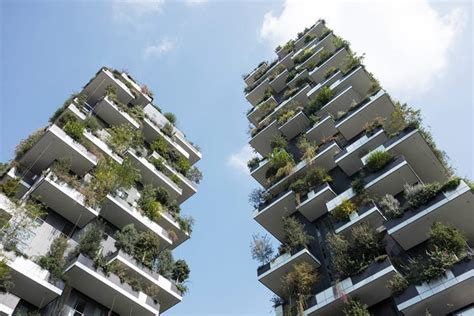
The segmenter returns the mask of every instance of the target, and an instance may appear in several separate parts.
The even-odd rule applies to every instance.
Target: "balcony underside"
[[[161,132],[160,128],[157,127],[152,121],[147,118],[145,118],[143,122],[142,130],[144,137],[147,142],[151,144],[159,137],[163,137],[167,143],[169,147],[175,149],[177,153],[187,159],[190,159],[190,155],[187,151]]]
[[[134,119],[127,113],[121,110],[111,101],[106,97],[105,97],[95,106],[93,110],[96,115],[111,126],[121,125],[122,124],[126,124],[134,128],[139,128],[140,126],[138,122]]]
[[[285,135],[286,139],[292,139],[303,131],[306,130],[309,125],[310,125],[310,121],[306,115],[301,111],[298,113],[288,121],[279,128],[280,132],[284,135]]]
[[[88,103],[92,105],[96,103],[99,99],[106,95],[106,90],[109,86],[116,87],[117,97],[123,104],[128,104],[135,97],[132,93],[120,80],[116,79],[110,71],[105,69],[101,69],[98,73],[84,88],[83,92],[88,98]]]
[[[335,126],[334,119],[330,116],[325,116],[309,130],[306,133],[306,138],[310,141],[314,141],[318,145],[320,145],[324,139],[331,137],[338,132]]]
[[[347,58],[348,54],[347,50],[346,49],[342,49],[340,50],[334,54],[327,60],[317,68],[313,70],[310,74],[310,75],[315,83],[319,83],[323,81],[324,81],[325,78],[324,78],[326,71],[332,67],[339,68],[337,67],[341,65],[345,58]]]
[[[250,145],[262,156],[267,156],[272,150],[270,143],[273,136],[280,134],[278,129],[278,125],[276,121],[275,121],[266,127],[262,130],[249,141]]]
[[[280,93],[286,86],[286,81],[288,77],[289,73],[290,72],[286,69],[271,81],[270,82],[270,86],[275,92]]]
[[[326,201],[327,202],[337,196],[328,184],[326,184],[309,193],[307,199],[303,201],[298,207],[298,211],[305,216],[308,220],[313,221],[327,213]]]

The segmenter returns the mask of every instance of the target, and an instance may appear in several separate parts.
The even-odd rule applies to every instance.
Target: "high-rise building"
[[[184,260],[174,260],[171,251],[189,238],[192,230],[193,219],[180,213],[180,205],[197,192],[197,185],[203,176],[194,165],[201,157],[201,153],[175,125],[177,119],[173,113],[164,113],[153,104],[153,95],[146,85],[140,86],[128,73],[102,67],[79,93],[74,95],[51,117],[48,125],[35,132],[17,146],[14,159],[9,164],[2,164],[0,189],[1,233],[0,290],[0,315],[157,315],[167,310],[182,300],[190,270]]]
[[[474,207],[473,184],[452,174],[443,152],[438,149],[428,131],[422,126],[419,112],[398,102],[383,89],[375,78],[362,64],[362,58],[351,51],[349,43],[336,35],[320,20],[283,46],[276,49],[277,58],[272,63],[262,62],[250,74],[244,75],[246,99],[253,105],[246,115],[252,125],[250,143],[258,155],[248,162],[251,175],[263,188],[252,192],[250,198],[255,208],[253,218],[281,244],[275,255],[269,235],[255,236],[251,255],[262,264],[257,271],[258,280],[276,295],[273,300],[277,315],[437,315],[472,315],[474,311],[474,264],[470,247],[474,242]]]

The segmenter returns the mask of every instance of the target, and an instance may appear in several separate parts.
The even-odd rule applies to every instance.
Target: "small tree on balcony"
[[[169,249],[164,249],[157,257],[157,272],[167,278],[171,278],[172,276],[174,265],[174,261],[172,253]]]
[[[291,303],[295,300],[299,316],[304,316],[305,304],[305,300],[311,295],[311,291],[314,284],[320,279],[319,275],[315,269],[310,264],[306,262],[302,262],[293,266],[293,270],[283,277],[282,281],[284,289],[287,294],[287,301]]]
[[[175,262],[172,274],[173,280],[174,280],[178,283],[182,283],[186,281],[189,278],[190,270],[185,260],[180,259]]]
[[[50,278],[55,281],[63,278],[63,267],[65,262],[64,255],[68,245],[67,240],[64,236],[59,236],[53,240],[47,255],[39,257],[38,263],[42,268],[48,270],[50,273]]]
[[[14,287],[15,285],[12,279],[11,273],[11,269],[8,265],[5,258],[0,259],[0,293],[7,293],[11,291]]]
[[[120,230],[115,233],[115,247],[122,250],[128,254],[133,255],[135,250],[135,246],[137,243],[139,238],[139,234],[135,228],[133,224],[129,224],[125,226]]]
[[[263,265],[270,261],[273,256],[274,250],[268,235],[264,235],[254,234],[252,237],[252,241],[250,246],[251,250],[252,259],[256,260],[262,265]]]
[[[285,234],[285,238],[283,243],[280,248],[280,253],[289,253],[299,248],[307,247],[312,240],[314,238],[306,233],[305,226],[294,217],[284,217],[283,220],[283,226]]]
[[[115,125],[108,129],[110,136],[107,140],[108,145],[121,155],[123,155],[128,148],[134,148],[143,146],[144,140],[141,131],[133,129],[130,125],[123,123],[125,124]]]
[[[81,237],[78,245],[76,249],[75,253],[80,253],[92,259],[95,259],[99,252],[101,246],[101,242],[103,238],[104,230],[104,225],[102,222],[98,221],[86,228],[85,233]]]
[[[347,304],[347,308],[344,308],[343,312],[345,316],[370,316],[367,305],[362,303],[356,299],[350,299]]]

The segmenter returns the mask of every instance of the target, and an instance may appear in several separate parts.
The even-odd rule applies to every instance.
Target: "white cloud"
[[[176,42],[175,40],[171,40],[165,37],[156,45],[150,45],[145,48],[144,53],[144,57],[146,58],[155,57],[159,57],[176,48]]]
[[[162,12],[162,8],[165,1],[163,0],[113,0],[113,15],[116,21],[130,23],[134,25],[139,25],[141,21],[138,19],[147,16],[151,16]]]
[[[247,144],[241,148],[239,152],[231,154],[227,160],[227,164],[228,166],[237,170],[240,172],[247,174],[249,173],[247,165],[247,161],[249,160],[256,155],[253,149]]]
[[[208,0],[185,0],[185,4],[191,6],[200,5],[208,2]]]
[[[456,40],[467,24],[467,14],[458,8],[454,8],[444,15],[439,14],[426,0],[369,1],[319,0],[285,0],[282,12],[277,14],[272,11],[265,14],[260,33],[261,38],[275,46],[284,43],[306,27],[311,25],[321,18],[325,19],[326,25],[351,43],[353,50],[359,53],[366,53],[365,63],[369,71],[373,72],[387,90],[405,98],[426,93],[435,80],[443,75],[449,62],[449,52]]]

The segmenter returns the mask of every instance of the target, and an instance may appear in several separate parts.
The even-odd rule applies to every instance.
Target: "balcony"
[[[131,86],[134,88],[135,92],[135,99],[134,99],[130,102],[135,105],[144,106],[152,102],[153,98],[144,92],[142,88],[132,79],[130,75],[126,73],[122,73],[121,75],[124,80]]]
[[[93,112],[100,118],[104,121],[111,126],[121,125],[122,124],[126,124],[136,129],[140,128],[140,124],[126,112],[118,107],[112,100],[110,100],[108,96],[106,96],[99,100],[93,108]]]
[[[305,262],[309,264],[315,269],[319,267],[320,263],[316,257],[310,253],[308,249],[305,248],[298,251],[293,251],[290,253],[286,253],[280,256],[263,266],[259,268],[257,272],[259,281],[277,295],[281,297],[285,296],[285,290],[282,283],[282,278],[292,271],[295,264],[296,265]]]
[[[294,167],[292,172],[287,176],[277,182],[271,186],[268,190],[271,194],[277,194],[283,190],[286,186],[294,180],[303,175],[312,167],[317,166],[326,170],[330,170],[336,166],[333,157],[341,150],[335,141],[332,141],[321,146],[317,151],[315,156],[309,162],[301,161]]]
[[[370,306],[375,304],[391,296],[391,292],[387,286],[388,282],[397,272],[387,257],[384,261],[372,263],[366,270],[359,274],[345,279],[333,286],[317,294],[309,300],[309,308],[305,311],[305,315],[310,316],[340,315],[341,310],[345,309],[347,297],[357,297],[361,302]]]
[[[38,174],[50,166],[53,162],[59,158],[71,158],[71,170],[75,173],[81,176],[90,171],[97,163],[99,160],[82,145],[75,141],[60,128],[56,125],[52,124],[46,131],[39,141],[32,146],[21,158],[19,162],[23,167],[30,168],[31,172]]]
[[[295,55],[307,48],[311,48],[315,51],[320,49],[322,46],[327,52],[328,50],[331,54],[335,50],[334,41],[335,37],[333,33],[327,30],[324,34],[321,35],[306,43],[302,48],[295,52],[294,56]]]
[[[159,137],[163,137],[167,143],[169,147],[175,149],[178,154],[187,159],[190,159],[190,154],[182,147],[169,137],[162,132],[159,126],[156,122],[149,118],[145,118],[143,122],[142,131],[145,139],[150,145]]]
[[[16,307],[20,300],[20,298],[10,293],[0,293],[0,315],[3,316],[9,316],[13,315],[14,311],[15,311]]]
[[[291,215],[295,210],[296,206],[295,195],[293,191],[290,190],[280,194],[264,205],[254,211],[254,220],[256,221],[277,239],[281,242],[284,242],[285,238],[285,234],[283,226],[282,218]]]
[[[336,71],[336,72],[328,76],[327,78],[325,77],[323,82],[317,83],[312,89],[308,91],[307,95],[309,99],[313,99],[314,98],[320,93],[322,88],[331,86],[334,82],[338,81],[339,79],[343,77],[343,73],[340,71]]]
[[[94,300],[120,315],[155,316],[159,314],[160,307],[159,304],[154,302],[153,299],[142,292],[138,292],[132,289],[131,286],[125,283],[121,283],[119,277],[113,274],[106,275],[101,271],[96,269],[92,260],[80,254],[65,270],[65,274],[68,279],[69,285],[88,296],[94,298]]]
[[[249,74],[245,78],[244,80],[248,87],[249,86],[253,84],[254,84],[256,75],[259,73],[266,70],[264,69],[268,68],[268,66],[267,62],[263,62]]]
[[[308,117],[301,111],[300,111],[296,114],[285,123],[281,126],[279,128],[280,132],[287,138],[285,139],[292,139],[303,131],[305,131],[310,124],[310,121]]]
[[[274,79],[269,82],[270,86],[276,93],[280,93],[286,86],[286,81],[288,77],[289,73],[290,72],[286,69],[281,73],[277,75]],[[288,55],[288,58],[290,58],[290,55]]]
[[[445,169],[439,160],[434,154],[433,151],[417,129],[409,128],[395,137],[387,141],[383,145],[385,150],[395,155],[403,155],[417,174],[425,183],[438,182],[445,182],[447,179],[447,174]]]
[[[339,131],[335,128],[335,124],[334,120],[330,115],[326,115],[313,125],[310,129],[306,131],[306,137],[309,141],[314,142],[318,145],[320,145],[324,139],[334,136]]]
[[[271,96],[271,97],[265,100],[260,103],[249,112],[247,116],[250,122],[256,126],[260,121],[260,120],[277,106],[277,102],[273,96]]]
[[[117,92],[117,97],[120,102],[124,104],[128,104],[130,102],[134,99],[134,95],[132,91],[118,78],[121,74],[114,75],[112,71],[104,67],[99,71],[96,75],[83,89],[83,93],[88,96],[87,104],[96,104],[102,97],[106,95],[106,87],[112,86],[116,88]]]
[[[40,177],[32,187],[31,194],[70,222],[82,228],[84,226],[99,215],[99,211],[91,207],[86,205],[84,195],[76,189],[58,178],[54,173],[48,170],[46,174]]]
[[[470,243],[474,243],[474,228],[472,221],[474,214],[474,195],[467,184],[462,180],[460,184],[454,191],[445,192],[441,192],[425,205],[416,210],[409,209],[405,211],[402,217],[388,221],[385,225],[388,233],[393,238],[406,250],[428,239],[427,233],[434,222],[438,221],[451,224],[464,232]]]
[[[251,175],[261,186],[266,187],[267,187],[269,183],[268,182],[266,177],[266,173],[268,169],[269,166],[268,159],[266,158],[261,161],[260,161],[258,166],[251,170]]]
[[[253,106],[257,105],[260,100],[262,100],[263,97],[266,91],[269,87],[269,80],[270,79],[266,78],[264,80],[255,87],[249,92],[245,96],[249,103],[250,102]]]
[[[334,53],[331,57],[321,64],[321,65],[310,72],[310,75],[314,82],[317,83],[324,81],[326,73],[330,68],[335,67],[333,68],[338,68],[349,55],[349,54],[345,48],[342,48]]]
[[[335,224],[335,233],[338,234],[348,235],[354,226],[361,223],[365,223],[376,229],[382,225],[386,219],[376,205],[372,203],[373,204],[363,206],[358,209],[355,213],[351,214],[349,221],[345,222],[340,222]]]
[[[445,274],[445,276],[437,280],[417,286],[413,285],[408,288],[399,296],[395,298],[398,310],[406,316],[424,315],[427,309],[437,315],[448,315],[468,305],[472,304],[472,290],[474,287],[474,262],[471,258],[470,260],[457,263],[449,270]],[[454,314],[457,315],[471,315],[468,310],[466,314]]]
[[[160,242],[159,246],[161,250],[171,247],[175,247],[175,246],[167,231],[157,223],[139,212],[136,208],[120,197],[108,194],[103,202],[101,210],[101,216],[118,228],[120,229],[129,224],[133,224],[136,229],[143,232],[150,231],[154,233],[159,238]]]
[[[347,112],[344,116],[339,118],[336,123],[336,127],[347,140],[351,139],[360,133],[365,130],[365,126],[367,122],[371,122],[378,117],[385,118],[389,117],[394,110],[394,106],[389,97],[382,89],[379,92],[363,101],[355,107]]]
[[[83,134],[85,138],[86,139],[96,146],[100,152],[106,156],[107,156],[112,159],[119,164],[122,164],[123,160],[123,159],[114,152],[102,139],[106,139],[111,136],[110,135],[109,133],[104,130],[100,130],[102,131],[98,131],[100,138],[86,131],[85,130]]]
[[[360,158],[366,154],[379,146],[385,142],[388,138],[383,129],[377,129],[369,133],[364,133],[354,141],[347,145],[340,153],[335,156],[335,161],[338,166],[349,176],[351,176],[361,169],[364,166]]]
[[[200,151],[186,139],[185,135],[180,131],[176,129],[175,130],[174,139],[177,144],[186,150],[189,155],[189,161],[191,165],[192,165],[199,161],[202,157],[202,155]]]
[[[305,69],[300,72],[296,74],[294,78],[287,83],[288,87],[293,88],[295,88],[297,83],[304,80],[304,81],[308,82],[311,80],[309,76],[308,70]]]
[[[133,149],[129,149],[126,153],[130,160],[133,165],[140,170],[141,176],[142,176],[141,181],[144,185],[150,184],[156,187],[163,187],[170,195],[171,199],[175,199],[181,204],[186,198],[183,197],[183,190],[175,183],[168,177],[160,171],[156,169],[154,165],[148,161],[145,157],[139,157]]]
[[[32,172],[24,171],[20,172],[16,167],[12,167],[4,176],[4,180],[11,180],[15,179],[19,180],[19,187],[16,193],[16,198],[20,199],[31,187],[33,184],[37,176],[36,175],[31,173]]]
[[[176,219],[166,212],[163,212],[157,221],[158,225],[162,227],[168,234],[173,231],[176,236],[176,239],[172,239],[173,243],[170,248],[175,248],[182,244],[182,243],[190,238],[190,234],[182,229]]]
[[[365,184],[365,190],[370,195],[380,197],[386,194],[396,195],[403,190],[403,186],[406,184],[412,185],[421,181],[407,162],[402,156],[395,159],[380,171],[367,175],[363,180]],[[328,211],[331,211],[346,199],[353,199],[356,195],[352,188],[348,189],[326,204]]]
[[[3,252],[6,258],[6,264],[10,267],[10,271],[14,285],[14,287],[11,291],[12,294],[23,299],[33,305],[39,308],[42,308],[62,294],[64,286],[62,283],[52,284],[49,280],[50,273],[32,261],[19,256],[18,257],[12,252]]]
[[[270,143],[272,139],[275,135],[280,134],[277,121],[274,121],[264,128],[253,137],[249,140],[250,145],[262,156],[267,156],[272,150]]]
[[[300,49],[305,45],[307,40],[305,38],[307,35],[319,37],[322,36],[326,28],[323,22],[322,21],[318,21],[315,25],[310,28],[305,34],[295,41],[295,49]]]
[[[128,275],[138,279],[142,282],[145,287],[152,286],[156,286],[160,289],[158,293],[159,297],[158,299],[160,308],[160,313],[164,312],[181,301],[182,299],[182,295],[175,285],[166,278],[144,266],[133,258],[121,250],[118,250],[109,257],[108,263],[113,263],[118,264],[125,269],[125,273]]]
[[[314,189],[301,199],[301,203],[297,206],[297,210],[303,215],[311,222],[322,216],[327,213],[326,203],[332,199],[336,197],[336,193],[332,189],[328,183],[326,183]]]

